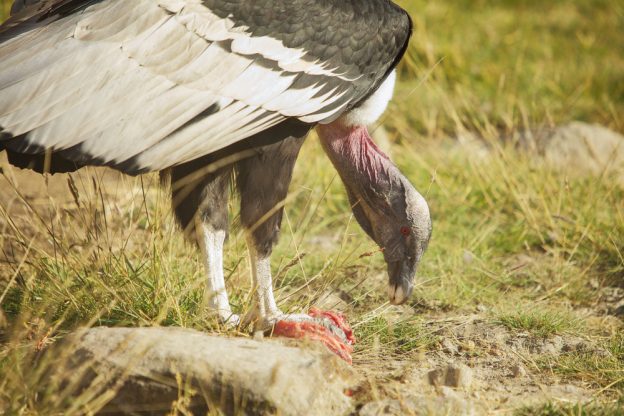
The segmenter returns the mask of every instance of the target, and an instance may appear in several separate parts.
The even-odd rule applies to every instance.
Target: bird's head
[[[388,294],[390,302],[394,304],[402,304],[408,299],[413,289],[415,273],[419,262],[428,245],[432,229],[431,220],[428,206],[425,200],[392,162],[372,141],[366,127],[355,125],[346,125],[342,119],[318,128],[323,146],[343,180],[355,217],[362,228],[381,247],[388,268],[389,280]]]
[[[389,282],[388,293],[390,302],[394,304],[402,304],[409,298],[414,286],[414,278],[418,264],[428,245],[432,230],[431,220],[428,206],[425,200],[416,190],[409,181],[380,149],[373,142],[366,127],[375,121],[383,112],[392,96],[395,79],[394,71],[388,77],[374,93],[358,107],[331,123],[319,125],[317,129],[324,149],[339,173],[347,191],[354,215],[361,227],[381,247],[388,268]]]

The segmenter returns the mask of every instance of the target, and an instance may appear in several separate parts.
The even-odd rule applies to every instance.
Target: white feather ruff
[[[396,72],[392,71],[386,79],[377,90],[365,101],[360,105],[341,117],[342,123],[349,126],[353,126],[357,125],[362,126],[370,125],[377,121],[385,111],[389,102],[393,96],[396,79]]]

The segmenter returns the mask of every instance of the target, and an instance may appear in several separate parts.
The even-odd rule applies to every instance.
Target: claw
[[[220,320],[223,325],[227,328],[229,329],[233,329],[237,328],[240,324],[241,320],[239,316],[230,312],[229,314],[220,314]]]

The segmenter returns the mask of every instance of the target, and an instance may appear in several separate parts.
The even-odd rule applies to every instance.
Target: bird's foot
[[[219,314],[220,322],[224,326],[229,329],[233,329],[239,327],[241,323],[241,319],[239,315],[230,312],[229,314]]]
[[[228,329],[234,329],[240,326],[241,322],[241,319],[239,315],[233,313],[231,310],[227,309],[210,308],[209,316],[217,320],[219,324]]]
[[[323,311],[315,308],[311,308],[309,314],[283,314],[272,317],[272,335],[293,338],[301,338],[320,341],[333,352],[350,364],[352,363],[351,354],[354,351],[352,346],[355,342],[355,338],[352,330],[343,315],[335,312],[327,311]]]

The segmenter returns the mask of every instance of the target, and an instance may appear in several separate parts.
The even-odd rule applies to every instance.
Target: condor
[[[223,273],[223,245],[227,230],[227,197],[233,170],[241,197],[241,220],[247,232],[256,305],[255,326],[266,329],[276,323],[310,319],[304,315],[285,315],[277,308],[272,289],[270,256],[281,226],[282,208],[296,158],[306,134],[315,127],[324,150],[341,176],[355,217],[365,232],[380,246],[388,266],[390,303],[404,303],[412,291],[416,269],[431,236],[431,222],[427,203],[394,164],[373,143],[366,127],[380,116],[392,96],[395,79],[394,69],[406,50],[411,31],[411,20],[403,10],[388,0],[18,0],[14,6],[12,17],[0,27],[0,150],[6,150],[11,164],[44,172],[68,172],[87,165],[107,165],[128,174],[161,171],[171,172],[173,209],[181,225],[198,242],[205,259],[210,306],[226,322],[237,324],[240,320],[230,309]]]

